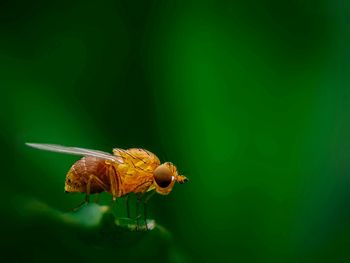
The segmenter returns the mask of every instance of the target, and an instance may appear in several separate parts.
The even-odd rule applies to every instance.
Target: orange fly
[[[95,150],[73,147],[67,147],[59,145],[45,144],[27,143],[28,146],[43,150],[85,156],[72,165],[66,176],[65,187],[66,192],[73,192],[86,193],[87,201],[90,194],[105,192],[111,193],[113,200],[131,193],[142,194],[154,190],[159,194],[166,195],[172,191],[175,181],[181,184],[189,181],[186,177],[178,174],[177,167],[170,162],[161,163],[156,155],[144,149],[137,148],[133,148],[125,150],[117,148],[113,149],[113,154]]]

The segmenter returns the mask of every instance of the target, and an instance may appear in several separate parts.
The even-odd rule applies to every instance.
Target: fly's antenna
[[[176,181],[181,184],[188,182],[190,180],[188,178],[182,175],[178,175],[176,178]]]

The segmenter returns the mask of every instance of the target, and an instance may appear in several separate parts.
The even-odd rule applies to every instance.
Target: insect
[[[26,145],[38,149],[76,155],[82,155],[83,157],[72,165],[66,176],[65,185],[65,191],[71,193],[73,192],[86,193],[86,199],[88,202],[89,195],[95,193],[107,192],[111,194],[113,200],[131,193],[142,194],[153,190],[162,195],[168,195],[172,190],[176,181],[181,184],[189,181],[186,177],[178,174],[177,167],[170,162],[161,164],[157,156],[149,151],[139,148],[132,148],[127,150],[116,148],[113,149],[113,154],[101,151],[74,147],[67,147],[59,145],[48,144],[26,143]]]

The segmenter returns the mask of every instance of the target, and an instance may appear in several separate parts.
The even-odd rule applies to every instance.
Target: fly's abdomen
[[[67,174],[65,184],[65,192],[87,192],[87,185],[90,179],[90,193],[99,193],[104,191],[108,192],[110,188],[110,184],[107,173],[107,166],[104,160],[99,158],[86,156],[81,159],[74,164],[70,169]]]

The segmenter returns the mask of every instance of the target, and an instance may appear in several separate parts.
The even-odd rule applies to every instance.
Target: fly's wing
[[[120,156],[115,156],[109,153],[101,151],[75,147],[68,147],[59,145],[49,144],[25,143],[27,144],[25,145],[35,148],[48,151],[57,152],[75,155],[87,156],[91,156],[107,160],[121,164],[125,162],[123,160]]]

